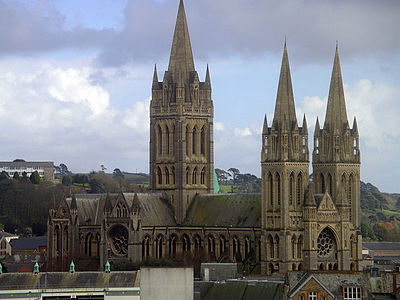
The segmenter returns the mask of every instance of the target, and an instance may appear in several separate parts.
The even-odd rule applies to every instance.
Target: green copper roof
[[[217,178],[216,173],[214,168],[214,175],[213,173],[214,181],[213,179],[214,183],[214,194],[218,194],[220,190],[219,184]]]

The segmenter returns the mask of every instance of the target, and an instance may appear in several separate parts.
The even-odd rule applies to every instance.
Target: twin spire
[[[283,128],[291,129],[297,125],[292,85],[289,62],[286,44],[286,39],[285,41],[277,94],[274,117],[272,126],[276,128]],[[338,46],[336,44],[336,49],[328,99],[324,128],[328,127],[333,130],[336,129],[342,130],[349,127],[347,116],[345,98],[338,50]],[[353,131],[358,130],[356,121],[354,118]],[[264,128],[268,128],[268,125],[265,116],[264,123]],[[304,115],[303,122],[303,127],[307,127],[306,121]],[[316,130],[320,129],[318,118],[317,119]]]
[[[334,61],[329,92],[328,101],[325,120],[324,127],[333,130],[337,129],[342,130],[349,126],[347,116],[346,107],[342,77],[339,56],[338,50],[338,46],[336,46],[335,56]]]
[[[285,127],[291,130],[297,123],[292,86],[289,62],[286,44],[285,40],[282,62],[280,73],[276,103],[274,117],[272,126],[276,128],[279,127]]]

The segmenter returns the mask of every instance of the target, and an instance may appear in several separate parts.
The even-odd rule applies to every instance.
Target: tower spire
[[[208,63],[207,66],[206,71],[205,84],[209,87],[211,87],[211,83],[210,79],[209,68]]]
[[[184,77],[188,79],[188,73],[195,70],[193,57],[188,28],[186,16],[184,7],[183,0],[180,0],[172,45],[168,69],[168,71],[175,75],[180,71],[180,72],[184,73]]]
[[[267,115],[265,114],[263,126],[263,134],[267,134],[268,132],[268,126]]]
[[[333,68],[332,73],[327,107],[324,128],[335,129],[343,130],[344,128],[348,127],[348,122],[346,108],[344,93],[342,78],[339,56],[338,48],[336,44],[336,49]]]
[[[289,124],[285,124],[287,129],[292,129],[293,125],[297,123],[292,86],[288,56],[286,44],[286,40],[285,42],[281,68],[276,101],[275,111],[273,121],[273,127],[282,126],[284,119],[284,115],[287,115],[286,119]]]
[[[153,80],[153,88],[158,87],[158,81],[157,68],[156,63],[154,67]]]

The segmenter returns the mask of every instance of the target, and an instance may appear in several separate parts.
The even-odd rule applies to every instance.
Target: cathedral
[[[312,181],[309,175],[308,129],[305,115],[301,127],[297,123],[286,42],[284,48],[274,116],[270,127],[265,116],[261,144],[262,194],[214,194],[214,156],[212,87],[208,65],[205,74],[205,79],[201,81],[195,67],[183,1],[179,5],[168,68],[159,82],[156,66],[154,70],[150,111],[150,193],[90,194],[74,194],[67,198],[59,200],[58,206],[50,209],[48,223],[48,265],[50,270],[59,270],[74,260],[78,270],[101,270],[108,260],[112,264],[121,261],[139,262],[148,258],[209,262],[242,262],[258,268],[262,274],[295,270],[361,270],[360,193],[360,163],[359,140],[356,118],[351,129],[348,123],[338,50],[336,49],[325,119],[323,127],[316,120],[312,158]]]

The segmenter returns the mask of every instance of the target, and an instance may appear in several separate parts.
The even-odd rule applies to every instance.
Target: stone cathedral
[[[359,139],[356,118],[351,129],[348,123],[338,50],[336,50],[325,119],[323,127],[316,120],[312,157],[312,181],[309,174],[310,156],[306,116],[299,127],[296,116],[287,48],[285,42],[274,116],[270,127],[265,116],[262,134],[261,156],[262,194],[214,194],[214,156],[212,87],[208,65],[202,82],[195,68],[184,5],[180,0],[168,68],[159,82],[156,66],[153,77],[150,110],[150,193],[74,194],[64,199],[58,199],[58,205],[49,211],[48,230],[48,265],[50,270],[64,270],[73,259],[78,270],[101,270],[108,260],[112,264],[121,261],[139,262],[148,258],[167,258],[179,261],[236,262],[248,265],[264,274],[297,270],[360,270],[361,257],[360,206],[360,162]]]

